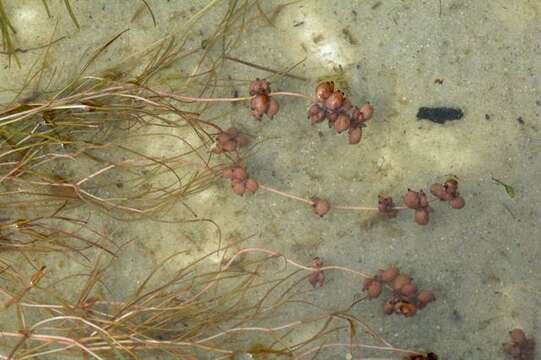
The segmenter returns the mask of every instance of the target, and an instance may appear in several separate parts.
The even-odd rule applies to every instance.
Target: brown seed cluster
[[[371,104],[367,103],[360,107],[353,107],[350,101],[346,97],[343,92],[335,88],[334,82],[328,81],[318,85],[315,90],[317,102],[311,105],[308,110],[308,116],[312,124],[320,123],[327,119],[329,128],[334,128],[337,133],[342,133],[348,130],[349,144],[357,144],[361,141],[362,135],[362,128],[366,126],[366,122],[372,118],[374,110]]]
[[[508,354],[512,356],[513,359],[518,360],[534,360],[535,344],[535,340],[527,338],[523,330],[519,329],[514,329],[509,332],[512,341],[503,344],[503,351]]]
[[[250,178],[245,168],[239,165],[239,166],[230,167],[223,170],[222,174],[225,178],[229,178],[231,181],[232,191],[236,194],[240,196],[247,192],[251,193],[255,193],[258,189],[259,186],[256,180],[252,178]]]
[[[250,102],[250,107],[251,113],[257,120],[261,120],[262,116],[265,114],[268,118],[272,120],[274,116],[278,113],[280,107],[278,101],[274,97],[270,96],[271,90],[270,83],[265,80],[256,79],[249,86],[249,94],[253,96]]]
[[[390,197],[386,197],[380,194],[379,196],[378,194],[378,211],[382,214],[389,218],[393,218],[397,216],[398,212],[392,198]]]
[[[414,220],[417,224],[422,225],[428,224],[430,218],[429,213],[434,212],[427,195],[423,190],[417,191],[408,188],[407,193],[403,196],[402,201],[404,206],[415,211]],[[458,182],[454,179],[449,179],[443,184],[436,183],[431,186],[431,192],[434,196],[442,201],[448,201],[453,208],[460,209],[464,207],[465,202],[458,192]],[[398,211],[391,197],[386,197],[379,194],[378,201],[378,210],[380,214],[390,218],[395,217]]]
[[[363,285],[363,290],[366,291],[368,299],[373,299],[379,297],[383,291],[384,285],[392,289],[391,295],[385,302],[383,307],[384,313],[388,315],[393,314],[398,314],[407,317],[411,317],[415,315],[419,309],[423,308],[429,303],[436,300],[431,290],[425,290],[419,291],[409,275],[401,274],[398,268],[390,265],[387,269],[378,271],[377,275],[371,278],[366,279]]]
[[[452,208],[457,209],[463,208],[465,204],[465,200],[460,195],[458,191],[458,184],[457,180],[453,179],[449,179],[443,184],[436,183],[431,186],[431,193],[442,201],[448,201]]]
[[[312,272],[309,276],[308,279],[309,283],[311,284],[313,288],[318,288],[323,286],[324,285],[325,277],[324,272],[320,270],[323,265],[322,261],[319,257],[315,257],[312,261],[312,263],[311,267],[318,270]]]
[[[414,221],[420,225],[424,225],[428,224],[429,220],[429,214],[434,210],[430,207],[428,198],[422,189],[418,192],[410,189],[403,198],[404,205],[409,208],[415,210]]]
[[[217,153],[221,153],[237,151],[240,148],[245,146],[249,144],[249,139],[245,136],[241,134],[235,127],[231,127],[219,134],[216,138],[215,148],[214,146],[213,152]]]

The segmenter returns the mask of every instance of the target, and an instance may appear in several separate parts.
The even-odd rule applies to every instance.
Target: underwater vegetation
[[[0,359],[53,359],[64,358],[113,359],[144,359],[154,355],[182,359],[265,359],[270,358],[301,359],[328,358],[337,352],[369,357],[417,360],[437,360],[436,352],[402,348],[385,339],[357,309],[387,293],[378,316],[395,315],[398,319],[424,315],[440,295],[426,288],[421,276],[415,279],[392,264],[372,273],[330,263],[319,256],[307,262],[264,247],[243,246],[244,238],[224,243],[219,224],[189,200],[229,181],[231,192],[250,202],[249,196],[261,192],[298,202],[323,219],[330,211],[372,212],[388,221],[411,209],[415,224],[427,225],[437,203],[447,203],[452,210],[466,207],[455,176],[432,184],[428,191],[407,189],[396,204],[391,196],[382,193],[371,205],[336,204],[321,193],[305,198],[269,186],[250,174],[250,154],[259,144],[253,144],[252,135],[235,127],[222,125],[220,103],[245,104],[234,109],[259,121],[280,121],[280,99],[306,101],[308,127],[327,122],[329,128],[347,138],[348,147],[360,144],[369,120],[377,121],[377,109],[369,102],[355,106],[331,80],[315,83],[313,95],[287,91],[272,91],[269,79],[242,80],[248,94],[223,97],[213,95],[228,83],[221,67],[226,60],[266,70],[278,76],[291,76],[234,58],[228,54],[251,24],[271,23],[274,16],[288,7],[285,3],[265,12],[261,1],[211,1],[188,21],[191,26],[214,10],[223,15],[200,48],[187,47],[188,33],[171,35],[103,70],[98,64],[102,56],[110,54],[127,30],[108,39],[66,80],[48,60],[51,43],[28,72],[24,83],[11,100],[0,105]],[[119,228],[139,224],[211,225],[216,229],[215,248],[197,256],[189,243],[148,268],[141,265],[140,274],[123,274],[124,261],[140,261],[126,257],[135,240],[123,239]],[[329,274],[343,287],[359,289],[359,297],[334,307],[323,303],[319,294],[326,291]],[[515,359],[532,359],[534,343],[513,329],[511,340],[503,349]],[[0,0],[0,23],[6,55],[15,57],[14,29]],[[76,28],[82,27],[68,0],[64,4]],[[52,269],[58,256],[67,266],[63,273]],[[97,224],[105,218],[116,231],[107,231]],[[156,25],[150,2],[143,1],[143,9],[147,9]],[[145,239],[149,244],[160,239]]]

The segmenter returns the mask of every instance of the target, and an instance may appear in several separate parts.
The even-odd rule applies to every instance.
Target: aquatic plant
[[[310,300],[312,289],[303,285],[314,273],[333,272],[352,275],[353,285],[369,275],[339,266],[322,266],[318,268],[303,265],[277,252],[261,248],[243,248],[233,252],[231,248],[221,248],[172,271],[171,276],[157,280],[155,275],[165,268],[185,252],[179,252],[166,258],[135,286],[132,291],[107,295],[106,285],[115,266],[115,258],[106,261],[101,255],[89,273],[78,275],[88,279],[78,285],[79,292],[67,294],[48,279],[46,268],[42,267],[30,275],[25,275],[10,262],[2,259],[3,268],[0,277],[13,288],[0,287],[0,296],[4,312],[9,309],[17,314],[19,326],[4,326],[0,331],[3,340],[0,344],[7,358],[27,359],[82,354],[95,359],[118,358],[141,358],[152,353],[167,354],[186,359],[206,358],[231,359],[242,354],[256,356],[271,355],[275,358],[304,359],[336,349],[358,354],[394,353],[400,356],[425,356],[424,353],[395,347],[379,335],[361,318],[354,314],[352,308],[368,298],[359,299],[342,308],[325,308]],[[221,259],[217,264],[211,261],[217,257]],[[70,281],[68,276],[63,283]]]

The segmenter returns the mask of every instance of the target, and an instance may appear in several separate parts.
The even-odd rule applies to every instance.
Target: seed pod
[[[366,103],[359,109],[360,115],[362,119],[363,122],[370,120],[373,116],[374,110],[373,106],[369,103]]]
[[[400,293],[404,296],[409,297],[413,296],[417,292],[417,288],[415,284],[411,283],[403,284],[405,285],[400,288]]]
[[[398,209],[396,209],[392,197],[385,197],[379,194],[378,199],[378,212],[390,218],[392,218],[396,216],[398,212]]]
[[[415,214],[414,219],[416,223],[420,225],[424,225],[428,224],[429,220],[429,213],[427,210],[423,209],[417,209],[415,212]]]
[[[249,86],[249,94],[252,96],[258,94],[266,94],[270,92],[270,83],[265,80],[256,79],[256,80],[251,82]]]
[[[451,194],[454,195],[456,195],[458,188],[458,182],[454,179],[449,179],[445,182],[444,186],[446,191]]]
[[[339,113],[337,112],[327,112],[326,114],[326,118],[327,118],[330,124],[329,126],[331,127],[337,119],[339,115]]]
[[[266,111],[267,116],[272,120],[273,118],[278,112],[280,108],[278,101],[273,97],[270,97],[269,103],[268,107]]]
[[[341,133],[349,128],[350,124],[350,119],[348,115],[342,113],[342,114],[339,115],[334,123],[335,130],[339,133]]]
[[[241,167],[235,167],[233,170],[233,178],[235,179],[244,180],[248,178],[247,173],[245,169]]]
[[[405,285],[410,283],[411,282],[411,278],[409,275],[403,274],[399,274],[395,279],[393,283],[393,289],[396,291],[400,291],[401,288]]]
[[[382,286],[380,282],[376,280],[371,282],[367,289],[367,295],[368,299],[371,299],[376,298],[381,294],[382,290]]]
[[[241,196],[244,194],[245,190],[245,186],[244,182],[235,182],[237,183],[233,183],[232,189],[235,194]]]
[[[349,99],[347,98],[346,97],[340,109],[341,111],[345,112],[349,112],[352,108],[353,107]]]
[[[330,209],[330,204],[327,200],[321,199],[314,199],[314,209],[315,213],[321,217],[322,217],[328,213]]]
[[[429,206],[429,203],[428,198],[424,192],[424,191],[421,190],[419,193],[419,206],[428,210]]]
[[[310,117],[314,115],[318,114],[323,110],[319,105],[314,103],[309,107],[307,113],[309,118]]]
[[[232,137],[227,133],[226,132],[222,132],[217,136],[216,140],[219,145],[222,145],[231,140]]]
[[[451,200],[453,196],[449,193],[445,189],[444,185],[437,183],[436,183],[432,185],[431,186],[430,190],[433,195],[443,201],[447,201]]]
[[[460,196],[459,196],[449,200],[449,204],[450,204],[452,208],[456,209],[460,209],[464,207],[465,205],[465,200]]]
[[[221,146],[221,150],[225,152],[231,152],[236,150],[237,144],[234,140],[230,140],[220,145]]]
[[[318,101],[323,102],[334,92],[334,83],[332,82],[327,81],[318,85],[316,88],[316,97]]]
[[[325,101],[325,105],[328,110],[334,111],[338,109],[343,105],[345,98],[345,97],[342,91],[337,90],[328,97]]]
[[[399,274],[399,270],[397,267],[393,266],[389,266],[386,270],[381,273],[381,281],[388,283],[393,282]]]
[[[421,304],[425,305],[435,300],[435,298],[431,290],[421,290],[417,295],[417,299]]]
[[[245,188],[247,192],[255,193],[258,189],[258,185],[257,181],[252,178],[248,178],[246,181]]]
[[[509,332],[512,342],[516,344],[521,344],[526,342],[527,340],[526,336],[523,330],[519,329],[514,329]]]
[[[350,129],[349,136],[349,144],[357,144],[361,141],[362,137],[362,130],[360,127],[356,127],[352,129]]]
[[[503,351],[508,354],[512,355],[514,357],[520,356],[520,350],[518,346],[512,342],[508,342],[508,343],[503,344]]]
[[[324,121],[325,117],[325,113],[326,112],[322,111],[321,112],[310,117],[312,125],[313,124],[320,123]]]
[[[415,209],[419,208],[420,204],[420,198],[419,193],[410,189],[408,189],[408,191],[405,196],[404,195],[403,201],[406,207],[413,209]]]
[[[395,306],[395,309],[398,308],[398,312],[406,317],[411,317],[415,315],[417,311],[417,307],[415,304],[404,302],[400,302],[396,304],[399,306]]]
[[[384,314],[389,315],[391,315],[394,311],[394,302],[392,298],[390,298],[384,303],[383,308]]]
[[[260,118],[263,114],[267,112],[269,105],[270,99],[269,101],[269,96],[265,94],[259,94],[252,98],[250,102],[250,107],[252,111],[252,113],[255,117]]]

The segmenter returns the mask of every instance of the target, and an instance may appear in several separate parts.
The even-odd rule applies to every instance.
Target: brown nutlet
[[[373,106],[369,103],[365,103],[359,110],[361,118],[362,116],[362,122],[370,120],[373,116],[374,110]]]
[[[259,186],[258,185],[257,181],[252,178],[248,178],[246,181],[245,186],[245,190],[248,192],[255,193],[258,189]]]
[[[462,209],[465,205],[465,200],[460,196],[459,196],[449,200],[449,204],[450,204],[452,208],[457,209]]]
[[[388,283],[393,282],[399,274],[399,269],[395,266],[391,265],[385,270],[381,272],[380,277],[381,281]]]
[[[313,199],[314,203],[313,205],[315,213],[321,217],[322,217],[328,213],[330,209],[330,204],[327,200],[323,199]]]
[[[423,305],[425,305],[435,300],[435,298],[432,291],[428,290],[421,290],[417,295],[417,300]]]
[[[345,98],[344,93],[338,90],[334,92],[325,100],[325,105],[328,110],[334,111],[338,109],[343,105]]]
[[[429,213],[426,209],[422,208],[423,209],[417,209],[415,212],[414,221],[419,225],[424,225],[428,224],[429,220]]]
[[[225,152],[231,152],[236,150],[237,146],[237,142],[233,140],[229,140],[229,141],[224,142],[226,143],[219,144],[220,149]]]
[[[393,285],[393,289],[396,291],[400,291],[401,288],[405,285],[410,283],[411,282],[411,278],[409,275],[403,274],[399,274],[394,280]]]
[[[334,82],[327,81],[318,85],[316,88],[316,97],[318,101],[323,102],[334,92]]]
[[[396,311],[406,317],[411,317],[415,315],[417,311],[417,307],[415,304],[404,302],[400,302],[395,305],[395,311]]]
[[[400,292],[403,296],[410,297],[414,296],[416,294],[417,290],[417,289],[416,285],[410,282],[410,283],[405,284],[400,288]]]
[[[247,179],[248,176],[246,171],[244,168],[240,167],[234,167],[233,170],[232,177],[235,179],[243,180]]]
[[[317,104],[313,104],[308,108],[307,115],[308,113],[308,117],[310,117],[314,115],[319,114],[319,113],[324,110]]]
[[[458,183],[456,179],[449,179],[445,182],[444,186],[446,191],[451,194],[454,195],[456,195],[458,188]]]
[[[430,190],[433,195],[443,201],[448,201],[452,199],[453,195],[447,192],[444,185],[437,183],[433,184],[432,183]]]
[[[251,82],[249,86],[249,94],[252,96],[258,94],[266,94],[270,92],[270,83],[265,80],[256,79],[256,80]]]
[[[380,282],[376,280],[375,280],[371,282],[367,289],[367,295],[368,299],[373,299],[379,297],[382,291],[382,286]]]
[[[233,183],[232,188],[233,192],[238,195],[241,196],[243,195],[246,189],[245,187],[245,183],[243,182],[235,182],[237,183]]]
[[[334,123],[335,130],[339,133],[341,133],[349,128],[350,124],[350,120],[349,116],[343,113],[339,115]]]
[[[383,308],[384,314],[389,315],[391,315],[394,311],[394,306],[395,304],[393,298],[390,298],[384,303]]]
[[[251,99],[250,104],[250,108],[252,112],[252,113],[256,118],[260,119],[263,114],[267,112],[269,105],[270,100],[268,95],[264,94],[258,94]]]
[[[419,193],[419,206],[426,209],[429,208],[429,201],[427,196],[424,191],[421,190]]]
[[[361,141],[362,137],[362,131],[361,127],[356,127],[349,130],[349,144],[357,144]]]
[[[405,206],[412,209],[416,209],[420,207],[420,198],[419,193],[410,189],[408,189],[408,191],[404,197],[403,196],[403,201]]]
[[[509,334],[513,343],[520,344],[521,344],[527,341],[527,338],[523,330],[518,328],[510,331]]]
[[[270,97],[269,103],[267,108],[266,113],[270,120],[274,119],[273,118],[278,112],[280,108],[280,106],[278,102],[274,97]]]

